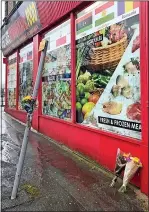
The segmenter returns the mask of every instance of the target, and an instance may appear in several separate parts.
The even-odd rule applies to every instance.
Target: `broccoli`
[[[93,80],[91,80],[87,81],[87,83],[85,85],[85,90],[86,92],[90,92],[94,91],[95,87],[94,82]]]
[[[90,73],[86,71],[84,74],[79,76],[78,79],[78,83],[84,83],[84,84],[89,80],[91,79],[91,74]]]

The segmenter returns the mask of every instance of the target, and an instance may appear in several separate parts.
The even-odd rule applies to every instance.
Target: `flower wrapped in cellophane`
[[[131,156],[130,153],[127,153],[127,154],[123,152],[118,148],[117,152],[116,161],[115,169],[114,173],[115,171],[115,176],[112,181],[110,186],[113,187],[115,184],[119,176],[121,175],[122,171],[124,171],[127,161],[127,157],[128,158]]]
[[[33,96],[27,96],[23,98],[21,102],[22,108],[28,112],[26,113],[32,113],[33,112],[33,108],[37,108],[37,104],[35,104],[36,100],[31,97]]]
[[[32,101],[32,97],[28,95],[29,96],[26,96],[22,99],[21,104],[22,108],[26,110],[27,106],[30,107],[31,101]]]
[[[125,192],[128,184],[130,181],[134,176],[139,168],[142,167],[142,164],[139,158],[135,157],[130,157],[127,162],[125,168],[123,180],[123,185],[120,187],[119,192]]]

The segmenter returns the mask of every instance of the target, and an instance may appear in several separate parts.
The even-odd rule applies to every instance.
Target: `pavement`
[[[148,198],[139,191],[139,189],[130,186],[125,194],[118,193],[118,189],[122,185],[122,180],[119,180],[115,188],[109,188],[113,175],[101,168],[94,162],[86,158],[62,145],[57,144],[56,142],[37,133],[31,132],[30,131],[29,142],[22,175],[17,197],[14,201],[10,199],[12,189],[18,160],[25,127],[2,111],[1,134],[2,142],[1,149],[2,185],[2,211],[148,211],[147,206]]]

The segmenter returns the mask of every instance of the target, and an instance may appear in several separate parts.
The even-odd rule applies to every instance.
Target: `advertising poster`
[[[22,107],[21,102],[24,97],[30,95],[32,95],[33,91],[33,81],[32,77],[33,69],[33,60],[32,62],[33,55],[32,48],[32,44],[28,46],[27,46],[23,49],[20,52],[20,56],[19,73],[19,109],[23,110],[22,109]]]
[[[91,10],[89,13],[84,15],[76,20],[76,26],[77,34],[76,38],[77,56],[76,74],[77,80],[77,95],[76,110],[77,122],[87,126],[92,127],[130,137],[141,139],[141,118],[140,87],[140,50],[139,27],[139,12],[138,3],[130,2],[124,3],[126,2],[106,2],[108,3],[103,3]]]
[[[16,53],[14,54],[8,58],[8,107],[11,108],[15,108],[16,106],[16,81],[17,65],[17,57]]]
[[[43,72],[42,81],[42,92],[43,114],[46,115],[53,116],[58,118],[67,120],[71,120],[71,60],[70,37],[70,21],[67,21],[52,31],[46,34],[45,38],[50,41],[49,42],[48,47],[48,52],[46,56],[45,61]]]

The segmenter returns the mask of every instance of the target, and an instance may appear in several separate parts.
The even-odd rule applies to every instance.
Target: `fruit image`
[[[82,107],[81,103],[79,102],[77,102],[76,105],[76,109],[77,111],[81,111]]]
[[[85,98],[88,99],[89,99],[90,95],[90,93],[89,92],[85,92]]]
[[[97,103],[99,99],[99,95],[96,94],[90,95],[89,100],[88,98],[89,102],[93,102],[95,105]]]
[[[85,98],[84,97],[81,101],[82,106],[83,105],[87,103],[87,99]]]
[[[77,97],[77,102],[81,102],[81,98],[79,97]]]
[[[87,112],[84,117],[84,120],[89,116],[90,112]]]
[[[80,91],[76,90],[76,97],[79,97],[79,92]]]
[[[95,88],[94,81],[93,80],[89,80],[89,82],[88,80],[84,87],[85,91],[88,92],[93,92]]]
[[[78,77],[78,83],[84,83],[84,84],[89,80],[91,79],[91,75],[87,70],[86,72]]]
[[[77,93],[79,93],[81,95],[85,94],[84,93],[84,84],[83,83],[79,83],[77,86]]]
[[[88,102],[83,106],[82,111],[82,112],[85,116],[86,113],[91,112],[91,111],[94,107],[96,105],[92,102]]]

